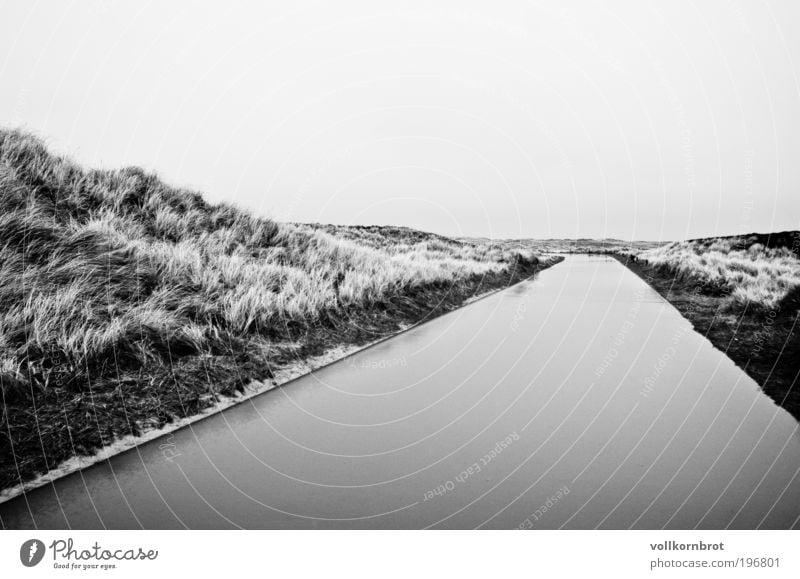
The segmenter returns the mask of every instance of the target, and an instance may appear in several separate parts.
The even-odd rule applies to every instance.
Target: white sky
[[[800,228],[800,3],[789,1],[553,2],[353,2],[132,2],[0,2],[0,125],[26,128],[46,138],[53,148],[91,166],[140,165],[157,171],[168,182],[201,190],[210,200],[227,200],[280,220],[403,225],[449,234],[503,237],[602,237],[665,239]]]

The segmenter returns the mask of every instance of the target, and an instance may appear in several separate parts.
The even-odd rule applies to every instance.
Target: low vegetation
[[[772,246],[765,245],[768,236],[749,236],[705,239],[677,242],[651,250],[630,252],[631,255],[651,266],[662,270],[682,282],[697,282],[706,286],[709,290],[726,296],[728,308],[744,308],[775,309],[794,290],[800,285],[800,260],[797,255],[800,248],[800,236],[792,238],[790,234],[776,234],[772,240]],[[784,244],[778,245],[774,238],[780,236]]]
[[[681,312],[696,328],[751,376],[774,401],[800,419],[800,323],[800,231],[701,239],[673,243],[656,249],[619,252],[617,257],[647,281]]]
[[[599,239],[575,238],[577,239],[558,239],[530,240],[529,244],[541,253],[594,254],[612,254],[638,252],[663,246],[663,242],[641,241],[625,241],[611,238]]]
[[[211,205],[195,192],[173,188],[137,167],[113,171],[85,170],[66,158],[53,156],[39,139],[17,131],[0,131],[0,392],[3,404],[0,431],[0,488],[20,483],[76,454],[87,454],[121,437],[192,415],[243,388],[253,380],[267,380],[277,369],[340,345],[365,343],[460,305],[469,297],[522,279],[548,264],[524,247],[513,249],[494,243],[451,239],[402,228],[324,226],[276,223],[223,204]]]

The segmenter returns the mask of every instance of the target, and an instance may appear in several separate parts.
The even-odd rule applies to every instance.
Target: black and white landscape
[[[579,2],[247,3],[9,2],[0,8],[0,523],[2,529],[800,529],[800,169],[800,47],[792,25],[800,11],[791,1],[664,2]]]

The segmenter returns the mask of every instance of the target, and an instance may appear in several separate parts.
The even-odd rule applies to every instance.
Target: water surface
[[[83,528],[477,528],[785,528],[798,526],[800,514],[800,438],[795,420],[762,393],[755,382],[718,351],[650,287],[614,259],[570,255],[566,261],[527,281],[426,324],[275,390],[0,506],[4,527]]]

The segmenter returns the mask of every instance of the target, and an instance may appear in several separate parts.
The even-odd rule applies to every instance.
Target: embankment
[[[730,309],[727,294],[716,287],[693,279],[676,277],[669,269],[652,266],[643,261],[626,256],[614,255],[617,259],[649,284],[688,319],[699,333],[703,334],[715,347],[724,352],[740,367],[757,382],[769,397],[800,421],[800,388],[797,383],[800,372],[800,293],[795,289],[773,308],[746,307]]]
[[[309,365],[367,344],[451,310],[474,297],[524,279],[553,261],[540,259],[533,249],[503,242],[457,240],[400,227],[356,227],[279,223],[227,204],[211,204],[199,193],[174,187],[137,167],[114,170],[85,169],[67,158],[53,155],[41,140],[22,131],[0,131],[0,490],[14,487],[49,472],[75,457],[97,457],[99,451],[149,433],[163,431],[271,385]]]

